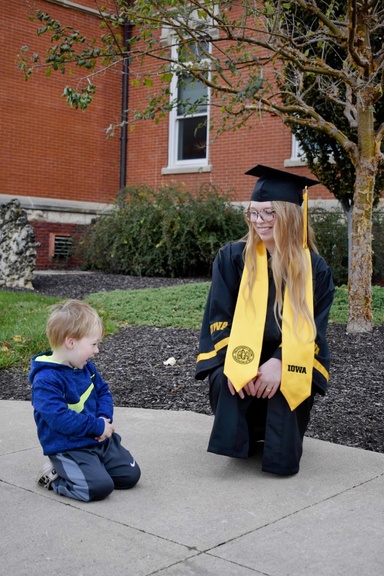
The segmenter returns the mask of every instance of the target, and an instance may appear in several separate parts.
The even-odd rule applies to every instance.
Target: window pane
[[[178,126],[179,130],[178,139],[178,160],[206,159],[207,134],[206,117],[202,116],[203,117],[196,117],[181,119],[178,120]]]
[[[299,142],[296,138],[295,135],[292,135],[292,142],[291,159],[294,160],[299,160],[304,161],[305,159],[305,154]]]
[[[207,57],[207,55],[209,52],[209,42],[205,40],[201,39],[199,42],[191,41],[181,45],[178,48],[178,61],[183,62],[188,62],[192,59],[198,62]]]
[[[178,115],[188,114],[188,108],[199,100],[204,99],[206,103],[199,104],[193,112],[196,113],[204,113],[207,109],[207,88],[201,81],[197,80],[192,76],[185,74],[179,75],[178,88],[178,101],[187,103],[185,105],[179,104],[177,112]]]

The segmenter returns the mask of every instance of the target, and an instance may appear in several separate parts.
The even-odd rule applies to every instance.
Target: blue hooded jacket
[[[39,356],[50,356],[51,352],[37,354],[32,358],[29,378],[32,385],[32,402],[34,409],[34,417],[37,427],[38,437],[45,455],[50,455],[69,450],[84,448],[90,448],[98,444],[97,438],[103,434],[105,425],[103,418],[108,418],[112,423],[113,413],[113,400],[108,385],[102,378],[92,363],[88,361],[82,369],[73,368],[66,365],[49,362],[43,359],[37,360]]]

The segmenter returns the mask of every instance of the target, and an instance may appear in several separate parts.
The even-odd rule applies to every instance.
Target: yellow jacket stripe
[[[199,354],[197,358],[197,362],[210,359],[217,355],[217,352],[226,346],[227,346],[229,339],[229,337],[227,337],[222,340],[218,342],[214,345],[214,350],[210,351],[211,352],[203,353]]]
[[[315,359],[314,362],[314,368],[320,372],[324,377],[328,382],[329,378],[329,373],[326,369],[319,361]]]

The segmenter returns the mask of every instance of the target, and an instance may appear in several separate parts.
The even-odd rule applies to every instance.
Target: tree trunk
[[[372,216],[373,194],[375,179],[375,172],[372,166],[372,158],[369,162],[361,160],[356,168],[356,176],[351,236],[352,244],[349,281],[349,304],[347,332],[351,334],[372,331],[372,315],[371,311],[372,293],[371,283],[372,275]]]
[[[341,200],[340,204],[347,223],[348,245],[348,278],[352,277],[351,276],[351,271],[352,249],[352,220],[353,206],[348,203],[350,202]]]

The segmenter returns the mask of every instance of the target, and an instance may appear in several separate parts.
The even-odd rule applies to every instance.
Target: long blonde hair
[[[281,201],[274,201],[270,204],[276,215],[273,229],[275,244],[275,249],[269,263],[271,268],[276,289],[276,297],[274,305],[274,312],[276,320],[281,330],[284,289],[284,285],[288,287],[291,299],[291,303],[294,314],[294,331],[299,337],[300,327],[303,321],[311,326],[316,335],[316,329],[314,320],[305,300],[305,282],[308,264],[303,249],[303,213],[301,207],[293,203]],[[262,241],[252,223],[248,222],[249,231],[245,238],[246,244],[244,253],[245,265],[249,267],[249,279],[248,294],[252,294],[252,290],[256,279],[256,245]],[[308,222],[308,236],[307,241],[309,249],[317,252],[314,240],[314,231]]]

